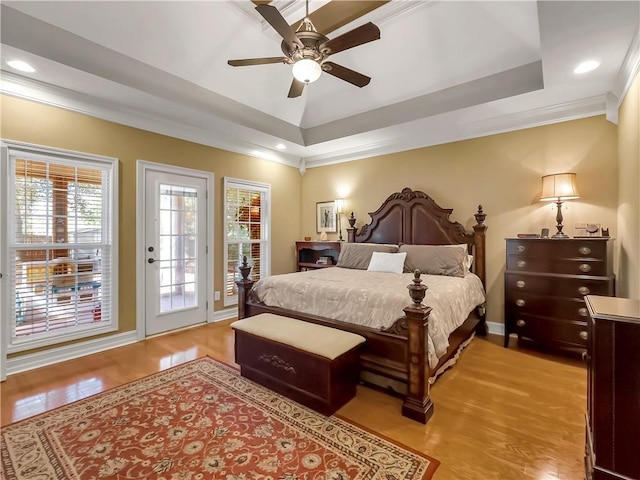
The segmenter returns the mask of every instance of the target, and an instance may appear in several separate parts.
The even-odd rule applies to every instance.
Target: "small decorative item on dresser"
[[[509,347],[510,334],[515,333],[519,338],[525,337],[550,347],[573,350],[585,350],[587,342],[587,311],[583,297],[588,294],[611,296],[615,294],[611,251],[612,241],[601,236],[587,239],[566,239],[560,242],[554,239],[532,238],[507,239],[507,252],[505,278],[505,329],[504,346]]]

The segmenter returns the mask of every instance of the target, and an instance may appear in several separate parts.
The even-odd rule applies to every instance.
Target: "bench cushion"
[[[233,322],[230,327],[257,336],[288,345],[301,350],[327,358],[332,360],[360,344],[365,342],[365,338],[356,334],[328,327],[269,313],[264,313]]]

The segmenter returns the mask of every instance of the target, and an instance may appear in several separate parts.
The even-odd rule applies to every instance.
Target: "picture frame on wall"
[[[327,201],[325,202],[317,202],[316,207],[316,214],[317,232],[320,233],[324,232],[329,233],[334,233],[337,231],[336,224],[336,220],[335,201]]]

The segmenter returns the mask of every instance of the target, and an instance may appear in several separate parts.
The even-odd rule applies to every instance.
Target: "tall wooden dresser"
[[[553,348],[584,350],[587,345],[587,325],[588,313],[583,296],[590,294],[609,296],[614,295],[614,278],[612,270],[611,240],[605,237],[576,239],[511,238],[506,240],[505,305],[505,327],[504,346],[508,348],[510,333],[516,333],[519,338],[524,337]]]
[[[587,480],[640,480],[640,300],[595,296],[586,296],[586,302],[590,317],[588,326],[589,338],[587,353],[588,383],[585,454],[585,474]]]

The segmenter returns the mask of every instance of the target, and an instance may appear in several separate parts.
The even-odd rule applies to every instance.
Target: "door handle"
[[[154,264],[152,263],[156,262],[156,259],[152,258],[150,258],[146,261],[150,264]]]

